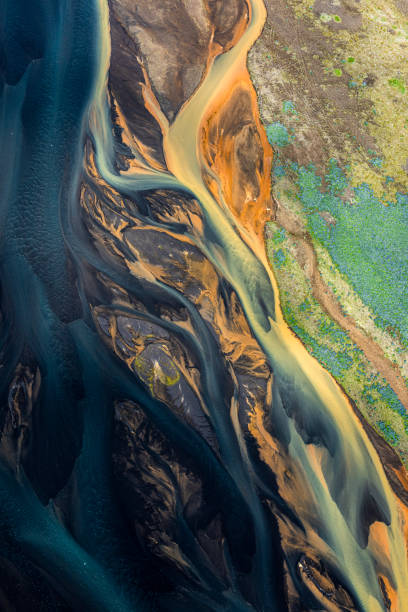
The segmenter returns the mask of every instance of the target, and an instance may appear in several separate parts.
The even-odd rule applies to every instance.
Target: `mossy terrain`
[[[408,15],[403,13],[404,5],[388,0],[329,0],[301,1],[267,0],[268,16],[264,31],[249,56],[249,67],[258,95],[261,115],[270,142],[275,151],[273,196],[297,221],[310,238],[314,247],[321,276],[336,297],[341,307],[378,346],[407,381],[408,373],[408,107]],[[338,380],[368,419],[391,445],[395,446],[406,464],[408,460],[408,419],[406,409],[360,348],[354,345],[345,331],[327,315],[315,298],[296,246],[296,237],[275,224],[269,224],[267,245],[269,255],[280,285],[283,310],[289,324],[311,352]]]
[[[363,301],[374,313],[376,325],[397,335],[399,331],[404,344],[408,345],[408,321],[407,298],[408,260],[408,198],[399,194],[395,202],[387,206],[375,196],[372,189],[367,182],[351,188],[345,175],[337,165],[335,160],[330,160],[327,168],[326,181],[326,189],[322,191],[322,180],[315,172],[313,166],[296,168],[300,200],[307,213],[307,224],[311,235],[317,242],[325,247],[338,268],[348,279]],[[351,194],[349,198],[344,195]]]
[[[296,258],[296,239],[272,222],[268,226],[267,250],[279,285],[281,302],[286,321],[308,349],[341,384],[347,393],[357,404],[365,416],[391,445],[397,446],[404,463],[408,466],[408,416],[405,409],[385,380],[381,378],[364,354],[353,342],[347,333],[327,315],[313,295],[311,286]]]

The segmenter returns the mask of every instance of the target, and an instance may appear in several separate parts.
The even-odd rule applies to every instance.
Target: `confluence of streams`
[[[284,322],[279,303],[277,283],[267,262],[263,245],[255,236],[251,236],[221,207],[208,190],[203,181],[199,142],[202,124],[209,109],[220,94],[228,90],[239,72],[246,69],[246,59],[248,51],[261,32],[266,16],[263,0],[248,0],[250,19],[247,29],[234,48],[215,59],[196,91],[181,109],[170,126],[156,104],[155,113],[161,124],[165,157],[170,174],[151,169],[144,174],[115,173],[109,161],[112,151],[106,90],[110,51],[108,6],[104,0],[99,0],[101,66],[95,93],[91,122],[99,171],[105,180],[114,187],[130,194],[143,190],[177,187],[193,194],[201,206],[211,240],[203,236],[203,243],[212,261],[229,281],[239,296],[251,329],[266,355],[283,391],[296,398],[296,410],[305,412],[306,417],[316,414],[335,429],[340,441],[338,445],[347,470],[344,492],[349,510],[349,521],[345,518],[331,494],[326,474],[335,473],[338,452],[331,456],[317,454],[315,445],[305,443],[291,424],[290,455],[299,467],[318,501],[319,521],[329,535],[326,544],[352,585],[362,608],[372,612],[384,610],[377,578],[375,553],[370,548],[370,538],[367,548],[359,547],[352,530],[363,484],[368,481],[383,495],[389,510],[390,520],[387,529],[390,562],[400,611],[408,599],[408,574],[404,533],[404,518],[389,484],[378,456],[342,391],[332,378],[306,350]],[[268,296],[261,305],[259,298]]]

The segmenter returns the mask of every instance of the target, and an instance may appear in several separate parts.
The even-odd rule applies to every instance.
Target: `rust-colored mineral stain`
[[[271,172],[273,153],[260,122],[256,96],[248,72],[244,66],[238,66],[235,77],[228,90],[223,90],[212,102],[202,123],[202,130],[200,140],[201,153],[210,172],[203,168],[203,176],[213,196],[221,206],[224,201],[248,233],[254,233],[261,239],[265,222],[270,218],[272,209],[271,190]]]

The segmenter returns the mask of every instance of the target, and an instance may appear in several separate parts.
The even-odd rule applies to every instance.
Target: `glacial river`
[[[1,219],[2,345],[9,357],[3,366],[2,393],[7,395],[19,360],[37,363],[42,373],[41,417],[36,422],[42,433],[32,453],[30,479],[9,469],[6,452],[0,473],[0,514],[5,531],[24,553],[83,609],[125,612],[145,608],[140,593],[125,567],[134,561],[125,531],[120,527],[119,512],[109,476],[110,412],[117,385],[124,395],[157,410],[143,386],[134,384],[102,350],[94,332],[81,280],[74,282],[67,251],[79,270],[89,254],[84,235],[76,232],[78,225],[78,192],[86,133],[91,133],[99,174],[111,188],[131,197],[152,189],[176,189],[198,200],[205,221],[197,242],[204,253],[237,293],[248,322],[273,371],[276,399],[284,416],[294,482],[312,500],[309,506],[285,490],[280,492],[298,516],[311,547],[335,570],[361,610],[372,612],[385,610],[378,579],[380,574],[391,587],[393,611],[404,612],[408,596],[408,578],[405,515],[390,486],[376,452],[342,390],[289,329],[282,316],[277,284],[267,261],[262,241],[242,227],[239,220],[213,197],[203,181],[204,162],[200,150],[201,128],[209,113],[246,67],[246,54],[262,30],[266,15],[262,0],[250,0],[250,22],[234,48],[213,60],[204,79],[170,124],[156,106],[163,135],[164,154],[169,172],[148,168],[142,173],[116,171],[107,92],[110,51],[109,15],[106,0],[56,3],[42,0],[39,15],[26,10],[23,2],[6,2],[9,26],[20,38],[19,22],[24,14],[30,57],[9,45],[9,64],[14,66],[3,87],[1,105]],[[214,406],[207,407],[219,442],[224,466],[251,510],[256,536],[257,589],[262,593],[264,610],[279,610],[279,602],[266,584],[273,569],[273,551],[268,540],[264,511],[257,495],[257,481],[242,449],[243,440],[230,438],[230,429]],[[52,503],[44,505],[33,492],[32,482],[46,504],[68,477],[76,460],[77,540],[54,517]],[[365,540],[367,498],[371,500],[376,517]],[[250,609],[238,595],[230,610]],[[98,40],[94,50],[89,50],[89,39]],[[323,597],[321,607],[332,605]]]

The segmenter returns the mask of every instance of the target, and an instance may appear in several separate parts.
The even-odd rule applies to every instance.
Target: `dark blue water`
[[[84,134],[97,63],[95,38],[97,19],[94,2],[87,0],[0,0],[0,169],[0,212],[1,338],[3,356],[0,382],[2,398],[6,398],[15,369],[19,362],[41,370],[41,388],[34,419],[30,449],[24,467],[27,476],[17,478],[5,460],[0,468],[0,505],[1,531],[9,546],[9,557],[18,568],[29,567],[28,575],[36,569],[50,576],[52,586],[74,609],[99,610],[137,610],[135,590],[126,594],[126,586],[137,582],[125,575],[117,580],[131,563],[126,534],[121,530],[110,482],[107,450],[109,422],[106,406],[108,399],[87,360],[88,346],[79,346],[71,325],[82,318],[82,309],[72,262],[62,228],[61,217],[73,198],[77,198]],[[57,521],[48,502],[67,481],[82,448],[82,454],[75,470],[78,504],[74,537]],[[41,609],[55,609],[55,601],[47,608],[49,597],[45,589]]]
[[[95,70],[95,51],[93,44],[95,15],[92,2],[3,2],[3,22],[2,145],[2,211],[1,273],[3,282],[3,312],[6,316],[4,333],[8,348],[7,374],[13,371],[23,352],[35,354],[38,363],[47,380],[43,390],[44,419],[50,426],[47,443],[34,450],[30,467],[33,479],[38,481],[44,463],[54,459],[44,495],[52,495],[70,468],[79,449],[77,401],[82,392],[80,377],[76,364],[76,350],[66,324],[80,316],[80,306],[60,222],[62,210],[76,194],[83,128]],[[2,381],[7,384],[7,376]]]

